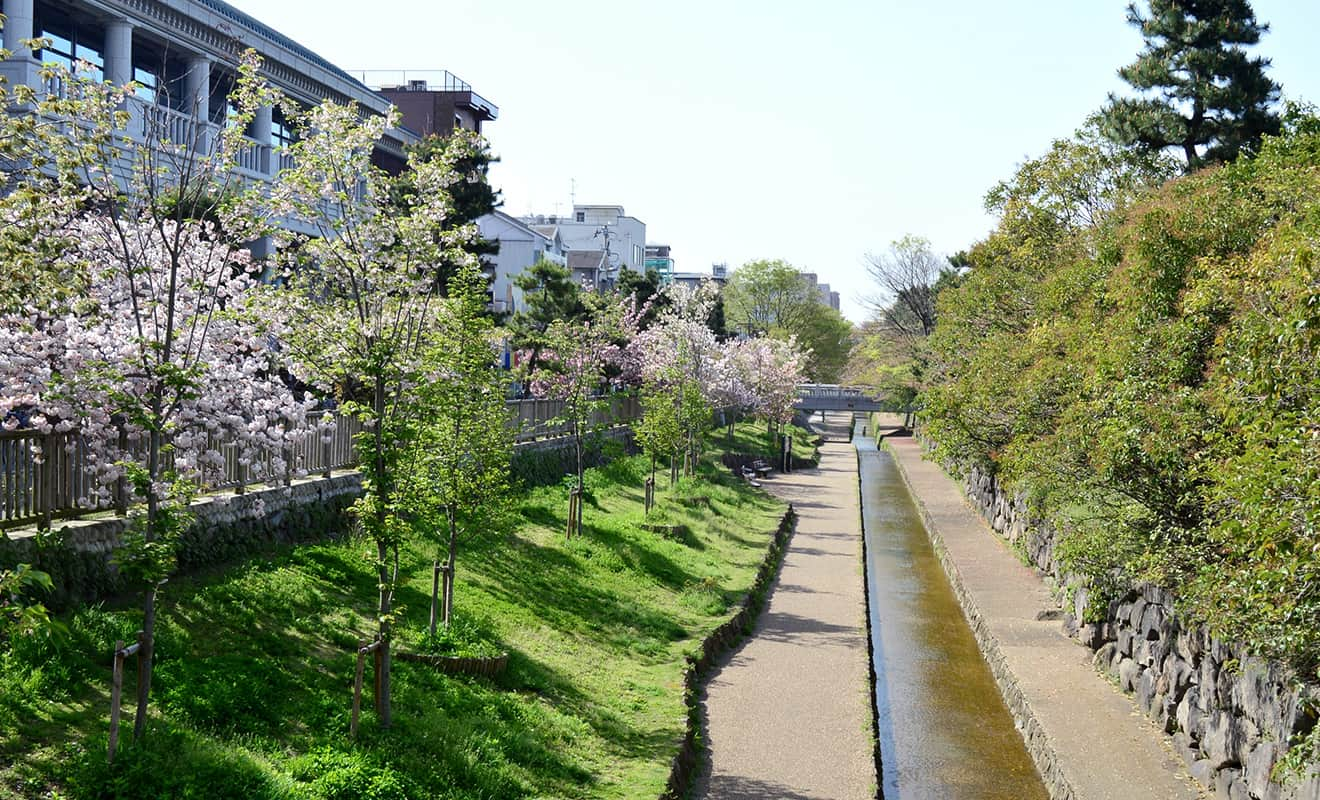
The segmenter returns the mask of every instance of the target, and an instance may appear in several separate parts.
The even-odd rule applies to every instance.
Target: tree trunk
[[[573,535],[581,535],[583,505],[582,501],[584,490],[584,460],[581,422],[575,420],[575,447],[577,478],[576,492],[577,496],[577,501],[576,505],[577,513],[573,523]]]
[[[145,589],[143,609],[144,613],[141,646],[139,653],[139,671],[134,728],[134,742],[140,740],[145,730],[153,668],[154,646],[155,601],[158,586],[154,584]],[[162,438],[159,430],[154,430],[149,434],[148,473],[150,484],[147,489],[147,519],[143,539],[147,544],[156,541],[156,527],[159,517],[159,500],[155,487],[160,468],[160,458],[162,446]],[[159,420],[162,404],[158,395],[152,402],[152,412]]]
[[[432,637],[436,636],[438,626],[439,612],[438,606],[441,575],[443,569],[440,560],[437,558],[433,560],[433,578],[430,609],[429,620],[429,632]]]
[[[450,627],[453,617],[453,613],[457,535],[456,516],[451,509],[448,514],[449,530],[449,545],[446,569],[446,581],[444,605],[444,616],[443,621],[446,628]]]
[[[389,617],[392,609],[392,578],[388,564],[389,550],[384,534],[386,526],[389,491],[385,481],[384,424],[386,397],[384,376],[377,376],[375,380],[374,400],[376,460],[376,473],[372,488],[376,495],[375,502],[379,586],[378,625],[380,664],[378,680],[380,695],[377,700],[380,710],[380,726],[387,728],[392,725],[390,670],[391,666]]]

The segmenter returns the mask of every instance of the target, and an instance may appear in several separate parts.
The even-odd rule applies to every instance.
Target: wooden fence
[[[97,499],[95,481],[88,467],[86,446],[78,432],[44,434],[31,428],[0,432],[0,529],[32,525],[47,529],[53,520],[112,510],[126,514],[131,492],[122,480],[112,487],[110,499]],[[328,475],[331,470],[354,467],[357,462],[352,442],[363,426],[356,418],[336,416],[327,437],[315,431],[283,452],[286,469],[277,472],[275,463],[281,454],[274,449],[264,450],[254,462],[240,463],[238,444],[212,441],[211,447],[224,454],[224,469],[201,487],[205,491],[231,490],[240,493],[253,484],[288,485],[295,472]],[[564,410],[561,400],[509,400],[510,418],[516,444],[567,435],[568,424],[553,422]],[[640,403],[631,395],[618,395],[592,417],[594,426],[619,425],[641,417]],[[123,441],[120,445],[130,453],[145,452],[146,444]],[[309,415],[308,423],[315,428],[322,414]]]

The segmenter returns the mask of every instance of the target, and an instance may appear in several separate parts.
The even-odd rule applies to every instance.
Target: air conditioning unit
[[[408,91],[428,91],[428,84],[426,80],[408,80]]]

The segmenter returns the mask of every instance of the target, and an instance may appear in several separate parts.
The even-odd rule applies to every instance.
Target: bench
[[[756,471],[749,467],[743,467],[740,471],[740,476],[750,485],[758,488],[762,485],[755,479],[757,475]]]

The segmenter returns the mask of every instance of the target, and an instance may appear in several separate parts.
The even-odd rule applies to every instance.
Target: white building
[[[536,227],[555,226],[563,242],[566,254],[579,253],[573,260],[578,266],[589,261],[594,265],[590,271],[598,277],[591,283],[607,286],[616,280],[620,271],[629,270],[641,272],[645,270],[646,225],[638,219],[627,215],[623,206],[575,204],[572,215],[535,215],[522,217],[523,223]],[[594,252],[599,256],[586,256]]]
[[[512,313],[523,308],[523,293],[514,283],[515,279],[540,259],[563,265],[567,264],[562,241],[552,226],[548,234],[498,210],[480,218],[477,222],[482,238],[498,242],[499,249],[496,254],[485,258],[493,272],[490,294],[492,310],[502,313]]]

